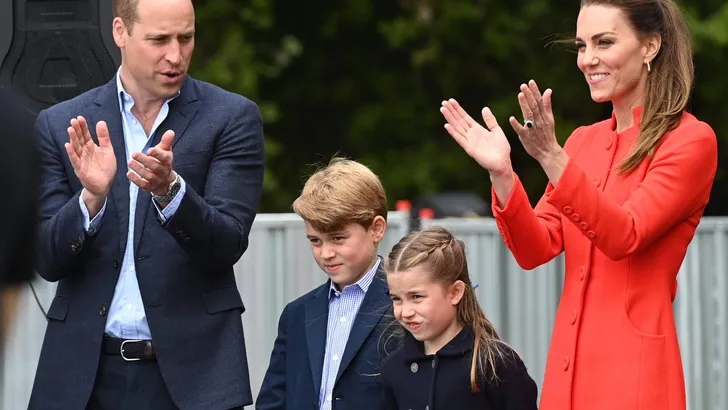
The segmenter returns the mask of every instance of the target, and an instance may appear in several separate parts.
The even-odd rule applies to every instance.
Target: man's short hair
[[[139,0],[114,0],[114,17],[119,17],[123,21],[126,26],[128,35],[129,33],[130,35],[134,24],[139,21],[138,6]]]
[[[349,223],[357,223],[368,229],[376,216],[382,216],[386,221],[387,215],[387,204],[385,191],[379,178],[366,166],[358,162],[343,158],[333,158],[328,165],[317,170],[308,180],[305,184],[301,194],[293,203],[293,211],[303,219],[311,224],[313,228],[320,232],[332,232],[342,228]]]

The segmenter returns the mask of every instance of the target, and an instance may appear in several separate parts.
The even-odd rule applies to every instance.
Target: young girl
[[[395,245],[386,262],[387,278],[395,316],[402,327],[398,326],[402,345],[386,359],[382,369],[382,379],[387,409],[462,410],[537,410],[537,388],[517,353],[504,343],[481,309],[470,281],[463,242],[456,240],[445,228],[433,227],[419,232],[411,232]]]

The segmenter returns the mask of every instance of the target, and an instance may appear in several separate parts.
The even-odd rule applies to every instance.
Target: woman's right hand
[[[445,128],[452,137],[465,151],[471,157],[491,174],[491,178],[509,175],[512,171],[510,156],[511,147],[504,133],[493,114],[487,107],[482,110],[482,116],[488,129],[483,127],[469,116],[456,100],[450,99],[447,101],[443,101],[440,110],[447,121]]]

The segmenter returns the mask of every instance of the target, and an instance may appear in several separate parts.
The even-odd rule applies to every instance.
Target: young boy
[[[334,159],[324,168],[312,175],[293,204],[294,211],[304,220],[314,259],[319,266],[330,277],[326,283],[287,305],[281,315],[276,339],[268,368],[255,406],[257,410],[330,410],[374,410],[383,408],[380,378],[381,362],[387,349],[382,346],[386,339],[382,334],[392,317],[391,305],[381,258],[377,254],[378,245],[386,231],[387,202],[383,187],[377,176],[364,165],[347,159]]]

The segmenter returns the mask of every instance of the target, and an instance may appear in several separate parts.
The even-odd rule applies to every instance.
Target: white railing
[[[493,219],[448,219],[423,221],[423,225],[442,225],[466,243],[472,280],[480,286],[475,290],[486,313],[506,339],[521,353],[534,379],[541,385],[552,327],[563,279],[563,256],[532,271],[521,270],[505,247]],[[674,308],[681,347],[690,410],[728,410],[728,280],[728,218],[706,218],[702,220],[679,274],[679,289]],[[313,261],[302,221],[295,214],[261,214],[256,218],[250,238],[250,247],[235,267],[237,283],[247,309],[243,316],[253,392],[256,396],[266,369],[276,333],[278,317],[287,303],[324,282],[326,277]],[[4,410],[25,410],[30,393],[46,324],[28,286],[21,299],[21,307],[13,329],[8,336],[0,395],[0,408]],[[388,230],[379,253],[384,256],[410,228],[409,214],[401,212],[391,212],[388,217]],[[55,285],[39,279],[33,283],[43,307],[47,309],[55,291]]]

